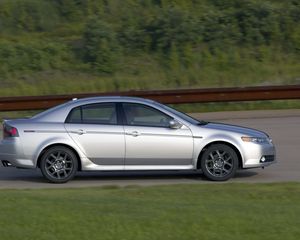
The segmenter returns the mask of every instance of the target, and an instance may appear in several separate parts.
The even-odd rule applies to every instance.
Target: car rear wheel
[[[235,151],[230,147],[224,144],[214,144],[207,148],[202,156],[201,161],[201,168],[205,176],[209,179],[213,181],[225,181],[229,179],[234,176],[238,167],[238,157]]]
[[[75,176],[78,166],[78,161],[76,156],[73,151],[68,148],[61,146],[55,146],[47,150],[43,155],[41,159],[40,168],[43,175],[49,182],[56,183],[64,183],[70,180]]]

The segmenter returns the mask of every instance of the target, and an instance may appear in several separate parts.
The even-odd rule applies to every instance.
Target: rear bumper
[[[26,159],[24,156],[22,146],[19,139],[17,138],[12,138],[8,139],[4,139],[0,141],[0,162],[1,160],[3,166],[10,166],[10,164],[13,166],[17,167],[28,168],[33,168],[35,167],[33,161],[30,159]]]
[[[12,167],[29,168],[35,168],[34,164],[33,164],[32,160],[28,159],[25,159],[17,158],[17,156],[13,155],[0,155],[0,160],[2,164],[2,166],[7,167]]]

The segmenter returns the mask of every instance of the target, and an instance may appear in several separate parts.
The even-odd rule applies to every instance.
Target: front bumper
[[[276,159],[276,153],[275,146],[271,143],[264,144],[248,143],[244,143],[243,160],[243,168],[256,168],[268,166],[277,162]]]

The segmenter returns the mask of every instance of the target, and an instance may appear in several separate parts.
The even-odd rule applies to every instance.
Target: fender
[[[239,143],[237,139],[228,135],[222,134],[215,134],[208,137],[200,139],[197,138],[194,142],[195,146],[194,159],[194,166],[196,170],[198,163],[200,154],[206,146],[212,144],[216,142],[224,142],[233,145],[239,152],[242,158],[242,160],[244,159],[243,154],[242,148],[241,148]]]
[[[85,156],[80,149],[71,139],[63,137],[53,137],[48,139],[45,141],[41,142],[41,144],[40,145],[36,147],[36,150],[34,154],[34,159],[35,167],[37,167],[38,158],[44,149],[52,145],[57,145],[61,144],[66,145],[74,149],[78,154],[80,158],[79,160],[80,160],[85,157]]]

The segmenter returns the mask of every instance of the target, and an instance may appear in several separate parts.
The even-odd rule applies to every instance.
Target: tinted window
[[[77,123],[98,124],[117,124],[116,104],[112,103],[103,103],[99,104],[94,104],[86,105],[79,107],[73,109],[70,113],[67,119],[68,124],[69,123]]]
[[[126,121],[128,125],[143,126],[164,127],[169,127],[169,121],[173,119],[172,118],[156,109],[153,108],[145,105],[139,104],[127,103],[123,103],[123,107],[125,114]]]
[[[79,107],[72,109],[68,117],[67,118],[66,122],[71,123],[81,123],[81,108]]]

